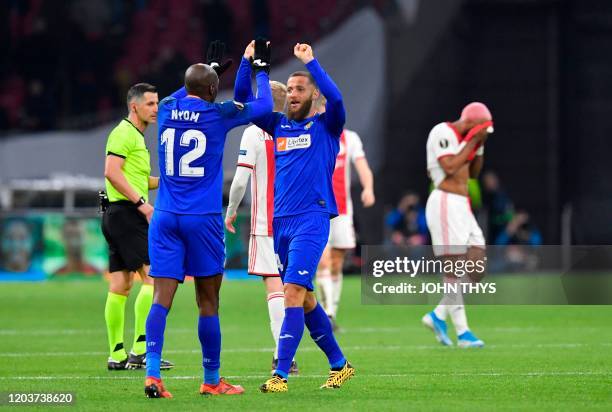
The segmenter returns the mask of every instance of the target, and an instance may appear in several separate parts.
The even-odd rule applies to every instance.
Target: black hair
[[[148,83],[138,83],[130,87],[127,94],[127,101],[128,107],[132,100],[142,98],[146,92],[157,93],[156,87]]]

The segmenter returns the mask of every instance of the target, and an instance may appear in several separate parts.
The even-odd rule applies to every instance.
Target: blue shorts
[[[290,283],[302,286],[309,291],[314,291],[313,280],[316,274],[318,264],[328,240],[330,224],[330,217],[328,213],[307,213],[298,215],[274,218],[273,224],[274,246],[279,265],[279,270],[283,283]]]
[[[183,282],[186,275],[197,277],[211,276],[223,273],[225,257],[223,219],[221,214],[189,215],[177,214],[170,212],[155,210],[150,224],[148,236],[149,242],[149,252],[151,265],[150,272],[151,277],[170,278]]]

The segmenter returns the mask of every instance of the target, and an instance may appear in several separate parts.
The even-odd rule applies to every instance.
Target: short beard
[[[308,115],[311,109],[312,105],[312,100],[307,100],[297,112],[290,112],[289,110],[289,106],[287,106],[287,111],[286,115],[289,120],[295,120],[299,121],[304,119],[309,116]]]

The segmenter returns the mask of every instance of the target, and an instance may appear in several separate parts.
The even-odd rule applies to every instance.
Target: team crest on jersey
[[[305,125],[304,128],[305,130],[309,130],[312,126],[314,122],[312,121],[311,121]]]
[[[298,149],[305,149],[311,147],[311,138],[310,134],[305,134],[295,137],[281,137],[277,138],[277,151],[280,152],[288,151]]]

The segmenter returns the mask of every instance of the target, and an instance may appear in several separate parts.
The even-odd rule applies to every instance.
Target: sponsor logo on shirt
[[[247,150],[241,150],[238,152],[240,153],[238,154],[243,156],[247,154]]]
[[[288,151],[298,149],[305,149],[311,147],[311,138],[310,134],[305,134],[295,137],[281,137],[277,138],[277,151],[280,152]]]

